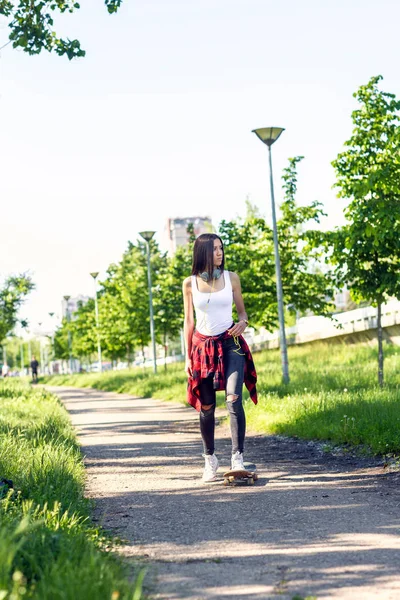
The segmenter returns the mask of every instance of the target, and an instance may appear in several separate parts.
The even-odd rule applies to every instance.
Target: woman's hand
[[[246,322],[244,320],[240,320],[239,322],[234,324],[231,328],[227,330],[230,335],[235,336],[239,336],[243,333],[247,326]]]
[[[186,373],[188,377],[192,377],[192,360],[189,358],[187,358],[185,362],[185,373]]]

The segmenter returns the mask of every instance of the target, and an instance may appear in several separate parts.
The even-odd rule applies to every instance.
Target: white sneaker
[[[234,454],[232,454],[231,463],[231,469],[234,470],[244,470],[243,455],[243,454],[238,451]]]
[[[202,479],[205,482],[214,481],[216,478],[216,474],[219,464],[217,457],[213,454],[214,455],[203,455],[205,459],[205,466]]]

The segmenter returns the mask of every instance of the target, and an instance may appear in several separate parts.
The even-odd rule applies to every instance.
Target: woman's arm
[[[236,273],[230,272],[231,283],[232,283],[233,298],[236,308],[238,316],[238,322],[230,329],[227,331],[232,335],[237,336],[242,334],[246,328],[248,324],[248,317],[245,309],[244,302],[242,295],[240,280],[239,276]]]
[[[191,346],[192,348],[192,337],[194,329],[194,320],[193,305],[191,283],[191,278],[189,277],[184,280],[182,288],[184,304],[184,331],[185,353],[186,353],[185,360],[185,371],[189,377],[192,375]]]

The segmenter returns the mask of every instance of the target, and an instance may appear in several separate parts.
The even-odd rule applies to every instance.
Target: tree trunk
[[[377,324],[378,346],[378,379],[380,387],[383,387],[384,378],[383,365],[384,361],[383,348],[383,338],[382,323],[381,319],[382,315],[382,307],[381,303],[378,303],[377,310]]]

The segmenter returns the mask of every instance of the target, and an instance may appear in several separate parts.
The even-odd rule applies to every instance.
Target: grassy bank
[[[254,354],[258,375],[259,404],[255,407],[247,399],[246,406],[248,425],[253,431],[285,434],[310,439],[329,440],[334,443],[362,444],[375,453],[400,453],[400,348],[389,346],[385,347],[385,387],[381,390],[377,385],[377,348],[363,345],[337,345],[322,344],[289,348],[290,376],[292,381],[286,386],[282,385],[279,351],[265,351]],[[55,385],[68,385],[129,393],[136,395],[185,402],[186,377],[183,371],[183,363],[168,366],[166,373],[162,368],[155,376],[151,370],[138,368],[127,371],[52,377],[46,380]],[[223,396],[219,393],[219,401],[223,403]]]
[[[90,523],[90,503],[83,497],[84,469],[81,453],[66,411],[54,396],[40,389],[31,389],[29,385],[11,380],[0,380],[0,477],[13,481],[14,488],[8,491],[8,486],[0,487],[0,600],[34,599],[41,600],[138,600],[143,597],[140,591],[140,577],[134,583],[119,558],[111,551],[112,541],[106,538],[103,532]]]

